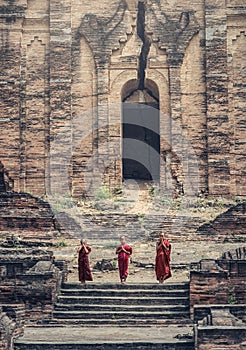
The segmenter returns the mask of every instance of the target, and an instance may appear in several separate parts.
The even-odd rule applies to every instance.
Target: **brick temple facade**
[[[1,42],[0,159],[12,182],[15,191],[31,192],[36,195],[46,194],[53,190],[70,190],[75,198],[83,196],[95,186],[103,182],[112,189],[121,187],[123,179],[155,180],[164,188],[176,188],[185,194],[206,193],[213,195],[246,195],[245,158],[245,95],[246,73],[245,61],[246,53],[246,8],[244,0],[183,0],[105,0],[101,1],[61,0],[0,0]],[[135,140],[133,144],[124,140]]]

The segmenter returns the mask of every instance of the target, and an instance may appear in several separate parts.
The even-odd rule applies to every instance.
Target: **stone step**
[[[149,297],[127,297],[97,296],[93,296],[93,298],[90,296],[59,296],[58,300],[60,304],[71,304],[90,305],[94,304],[105,305],[150,305],[189,305],[189,296],[180,297],[170,296],[164,298],[160,297],[155,297],[150,299]]]
[[[148,328],[144,327],[129,327],[125,328],[119,327],[100,327],[94,328],[90,327],[70,326],[59,327],[26,327],[24,336],[15,341],[15,350],[90,350],[169,350],[194,350],[193,331],[192,326],[170,326],[152,327]]]
[[[145,305],[133,306],[131,304],[127,305],[113,305],[107,304],[109,305],[96,304],[92,305],[70,304],[64,304],[58,303],[55,307],[55,312],[66,311],[71,313],[79,311],[86,312],[89,316],[90,313],[95,311],[100,312],[104,312],[106,313],[111,311],[116,313],[121,312],[130,312],[139,313],[146,312],[150,313],[151,312],[156,313],[156,312],[160,313],[171,312],[178,312],[182,313],[185,312],[189,312],[189,305],[166,305],[162,306],[160,305],[156,306],[152,306],[150,301],[149,305]],[[112,315],[115,316],[115,314]]]
[[[158,290],[132,289],[128,290],[110,289],[105,290],[97,289],[89,290],[91,289],[69,289],[67,290],[61,290],[60,293],[61,296],[77,296],[84,297],[88,296],[95,297],[116,297],[121,298],[125,297],[129,298],[138,296],[139,297],[151,298],[156,297],[160,298],[171,297],[184,297],[189,295],[189,290],[185,289],[181,290],[175,290],[168,289]]]
[[[174,283],[166,282],[168,283],[160,284],[141,283],[139,284],[129,283],[125,284],[111,283],[103,283],[99,285],[97,284],[99,283],[90,283],[83,285],[82,285],[78,283],[64,283],[62,286],[62,290],[77,289],[81,290],[88,289],[98,289],[100,286],[100,290],[111,289],[129,290],[134,289],[134,290],[138,289],[143,290],[166,290],[173,289],[177,290],[179,289],[183,290],[185,289],[189,289],[189,283]]]
[[[194,341],[178,341],[176,342],[167,343],[147,342],[127,342],[113,343],[115,342],[107,343],[94,343],[82,344],[74,343],[76,344],[64,343],[59,344],[55,343],[47,343],[43,344],[35,343],[21,343],[17,342],[14,349],[17,350],[93,350],[153,350],[194,350]]]
[[[167,318],[175,320],[176,319],[189,318],[189,310],[175,311],[174,310],[161,312],[159,311],[144,311],[140,312],[128,311],[116,311],[118,312],[110,311],[103,311],[99,310],[93,311],[61,311],[55,310],[53,313],[54,318],[61,319],[82,319],[84,320],[93,318],[94,319],[123,319],[121,318],[133,320],[136,319],[136,320],[141,319],[165,319]]]
[[[75,324],[95,326],[96,325],[108,325],[123,326],[127,319],[127,325],[141,326],[142,325],[175,324],[189,322],[190,313],[189,306],[189,283],[167,283],[163,285],[155,284],[128,284],[124,285],[112,283],[102,284],[102,285],[91,283],[84,285],[76,283],[66,283],[62,286],[53,315],[54,319],[50,323],[57,322],[67,324]]]
[[[115,319],[111,318],[104,319],[94,318],[82,319],[76,318],[72,319],[68,318],[64,319],[64,318],[54,318],[50,320],[42,321],[41,320],[40,324],[51,327],[55,327],[60,326],[62,327],[67,326],[74,326],[87,327],[89,326],[95,329],[100,326],[104,326],[117,328],[118,327],[129,327],[133,326],[139,328],[145,327],[147,328],[151,327],[166,326],[174,326],[172,325],[184,326],[191,325],[191,321],[188,315],[181,318],[174,318],[168,317],[160,319],[150,318],[146,319],[142,318],[131,319],[119,318]]]
[[[115,240],[115,236],[122,234],[127,234],[128,238],[133,241],[141,239],[142,235],[146,235],[146,232],[156,240],[156,231],[164,230],[168,236],[172,241],[176,241],[185,236],[188,240],[192,236],[194,240],[195,233],[199,226],[205,223],[199,216],[190,218],[192,217],[185,215],[181,215],[178,211],[175,215],[165,214],[166,215],[154,213],[142,215],[141,220],[137,214],[108,213],[92,214],[85,214],[78,218],[79,222],[82,222],[82,230],[89,240]]]

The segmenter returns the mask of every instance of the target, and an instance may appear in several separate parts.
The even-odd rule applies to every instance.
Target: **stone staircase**
[[[24,337],[17,339],[15,343],[15,350],[56,350],[60,349],[71,350],[91,349],[96,350],[121,350],[125,349],[158,350],[194,350],[193,333],[189,310],[189,283],[183,283],[174,284],[170,283],[162,285],[142,284],[138,285],[132,284],[121,285],[117,284],[88,284],[84,286],[74,283],[64,283],[54,309],[52,320],[33,326],[26,327]]]
[[[138,326],[154,324],[187,323],[189,318],[189,288],[188,284],[181,283],[177,284],[156,285],[142,284],[137,286],[133,284],[122,285],[116,284],[105,284],[101,285],[93,284],[89,284],[85,286],[78,286],[78,284],[64,284],[59,297],[53,314],[55,323],[73,323],[83,325],[120,325],[131,325]]]
[[[56,212],[56,218],[61,228],[72,237],[81,238],[81,233],[91,241],[115,241],[120,235],[126,235],[131,242],[138,241],[145,237],[150,237],[156,240],[156,233],[163,230],[171,241],[180,241],[185,236],[187,240],[196,238],[196,232],[198,228],[206,222],[200,215],[192,216],[188,213],[184,214],[181,210],[177,209],[170,211],[170,207],[172,202],[171,198],[167,198],[167,202],[157,204],[155,196],[151,195],[150,190],[155,183],[137,180],[139,181],[127,181],[123,183],[122,195],[118,197],[106,199],[103,201],[96,202],[96,208],[83,211],[83,205],[80,204],[72,209],[66,209]]]
[[[187,240],[193,240],[197,230],[205,222],[199,217],[191,217],[180,215],[147,214],[142,216],[137,214],[109,213],[88,214],[78,215],[73,218],[63,212],[56,216],[61,227],[69,233],[71,237],[81,238],[81,233],[91,241],[115,241],[120,235],[127,235],[127,236],[131,242],[140,240],[144,237],[151,237],[151,233],[153,235],[153,239],[156,239],[156,234],[163,229],[168,236],[172,241],[180,241],[185,236]]]

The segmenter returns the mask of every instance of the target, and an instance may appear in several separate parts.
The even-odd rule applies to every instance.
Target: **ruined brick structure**
[[[236,306],[232,305],[213,305],[207,308],[207,313],[203,320],[199,321],[195,326],[195,342],[196,346],[195,349],[200,350],[214,349],[219,350],[228,349],[241,350],[245,349],[246,341],[245,343],[246,335],[246,327],[244,322],[246,309],[245,305]],[[199,310],[199,306],[197,309]]]
[[[217,349],[233,349],[238,350],[245,349],[246,341],[246,303],[245,283],[246,269],[246,248],[242,247],[235,250],[223,254],[222,258],[217,260],[202,260],[198,263],[191,264],[190,281],[190,299],[191,313],[193,314],[195,342],[197,350]]]
[[[213,195],[245,195],[245,144],[243,112],[245,108],[244,92],[246,80],[245,57],[246,51],[245,0],[214,1],[210,0],[185,1],[167,0],[107,0],[101,1],[57,0],[53,1],[25,0],[0,0],[1,40],[0,158],[14,184],[14,190],[42,195],[52,190],[71,190],[74,197],[81,197],[103,181],[111,188],[121,187],[122,180],[130,175],[137,179],[146,172],[145,180],[153,179],[159,181],[162,187],[175,187],[181,193],[208,192]],[[136,138],[150,146],[142,158],[124,146],[123,138]],[[59,161],[51,164],[54,153]],[[140,120],[138,115],[142,116],[143,125],[139,126]],[[146,157],[153,159],[153,164]],[[191,187],[198,180],[197,186]]]
[[[12,350],[14,343],[14,338],[19,337],[17,336],[23,335],[24,331],[25,317],[25,309],[23,305],[13,304],[15,305],[1,305],[0,310],[0,350]]]
[[[54,304],[56,300],[58,291],[62,282],[66,281],[67,275],[67,264],[63,261],[55,261],[54,257],[52,252],[33,248],[27,250],[20,248],[6,248],[0,250],[0,304],[4,306],[11,305],[21,304],[25,305],[25,318],[30,321],[51,318]]]
[[[206,239],[216,239],[217,241],[221,241],[225,242],[236,237],[238,241],[245,242],[246,212],[246,203],[241,203],[237,205],[230,208],[226,211],[218,216],[212,221],[204,224],[199,227],[196,234]]]
[[[11,235],[19,235],[23,238],[27,237],[29,238],[50,239],[58,235],[60,227],[49,204],[46,202],[27,193],[0,193],[0,232],[6,236]]]
[[[195,305],[231,304],[244,304],[246,299],[245,286],[246,266],[246,262],[245,258],[246,254],[246,248],[244,247],[238,249],[234,252],[225,253],[221,259],[215,260],[202,260],[198,263],[191,264],[190,283],[190,301],[191,311],[193,314]],[[199,315],[201,317],[201,311]]]

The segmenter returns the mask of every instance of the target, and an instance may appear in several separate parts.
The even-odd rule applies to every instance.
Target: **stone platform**
[[[187,336],[193,332],[191,327],[177,326],[144,328],[134,327],[129,328],[103,327],[94,328],[84,327],[67,327],[44,327],[38,328],[32,327],[26,328],[24,336],[16,341],[15,346],[15,350],[56,350],[60,349],[67,350],[80,350],[85,349],[104,350],[137,349],[141,350],[145,349],[180,350],[194,350],[194,341]]]
[[[130,284],[123,285],[117,284],[88,284],[84,286],[73,283],[64,283],[60,292],[54,310],[52,319],[40,322],[36,322],[36,326],[30,325],[25,329],[24,336],[15,341],[15,350],[58,350],[62,349],[71,350],[91,349],[110,350],[131,349],[194,350],[193,329],[190,318],[189,305],[189,285],[185,283],[176,284],[168,283],[164,285],[140,284],[142,285]]]

